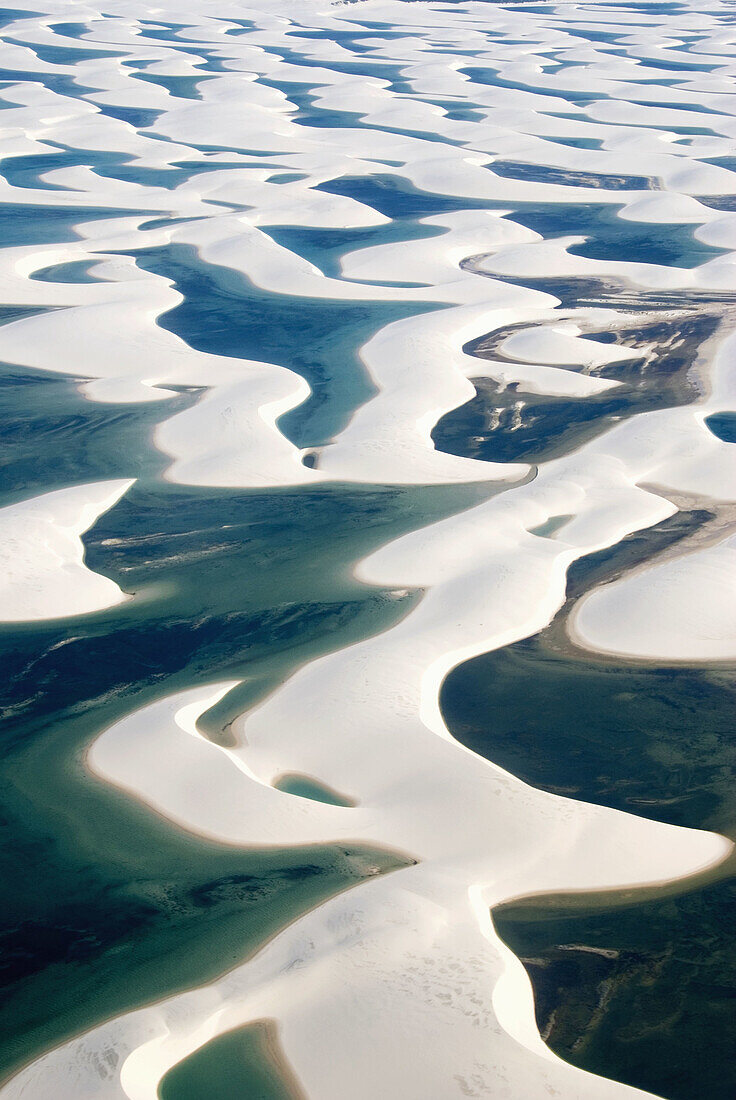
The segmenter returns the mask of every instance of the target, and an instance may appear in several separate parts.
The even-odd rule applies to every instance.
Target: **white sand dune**
[[[48,493],[0,509],[0,622],[18,622],[57,618],[92,613],[120,603],[127,598],[115,582],[90,570],[84,563],[84,548],[81,537],[99,517],[114,505],[133,483],[130,479],[76,486]]]
[[[474,398],[473,378],[490,379],[503,391],[585,401],[620,385],[599,373],[647,353],[590,336],[643,318],[626,307],[570,306],[522,283],[546,277],[602,280],[636,293],[673,290],[709,299],[736,291],[734,214],[708,198],[733,194],[736,51],[722,0],[705,13],[689,1],[675,12],[551,5],[542,13],[497,5],[476,4],[298,1],[148,6],[144,0],[116,0],[112,14],[91,0],[74,5],[74,19],[88,27],[73,47],[118,50],[122,56],[53,62],[48,47],[71,44],[54,26],[70,16],[68,0],[44,0],[4,30],[3,65],[19,75],[3,92],[2,157],[84,153],[28,179],[8,168],[0,198],[42,218],[46,206],[69,211],[70,225],[51,239],[0,248],[0,298],[40,312],[0,326],[0,357],[10,364],[68,375],[94,401],[163,401],[184,386],[203,391],[191,407],[168,417],[163,405],[153,442],[171,461],[165,477],[184,484],[248,488],[340,481],[380,485],[494,482],[500,491],[482,504],[388,544],[355,567],[364,585],[425,590],[415,608],[392,630],[307,664],[235,724],[236,746],[223,749],[200,734],[196,720],[234,685],[202,685],[161,700],[104,730],[88,752],[91,771],[186,830],[235,846],[364,842],[405,852],[417,865],[362,885],[305,915],[220,980],[113,1020],[37,1059],[0,1090],[8,1100],[153,1100],[168,1068],[221,1032],[258,1018],[276,1018],[283,1050],[307,1096],[317,1100],[483,1096],[585,1100],[646,1095],[564,1064],[540,1040],[527,973],[494,932],[489,909],[507,898],[551,890],[588,890],[667,881],[716,865],[731,849],[726,839],[543,793],[457,744],[438,709],[441,681],[460,661],[537,633],[562,607],[569,564],[675,515],[678,492],[726,502],[736,498],[736,449],[707,430],[706,415],[735,408],[733,338],[708,342],[696,368],[702,396],[692,405],[632,415],[566,455],[539,465],[480,461],[437,451],[431,435],[441,417]],[[287,437],[278,419],[312,395],[307,380],[292,365],[198,351],[161,322],[183,299],[170,280],[136,265],[136,252],[181,247],[235,299],[252,285],[281,303],[401,303],[407,315],[373,330],[356,351],[372,392],[331,439],[303,449]],[[576,637],[598,650],[669,659],[733,658],[733,537],[655,566],[591,593],[572,616]],[[5,621],[82,614],[124,599],[116,584],[85,569],[80,535],[129,487],[127,480],[65,489],[1,510]],[[658,244],[692,230],[693,245],[723,248],[696,267],[645,244],[635,259],[596,259],[570,251],[585,238],[565,208],[605,211]],[[344,808],[302,799],[273,786],[285,772],[311,776],[356,802]],[[714,71],[662,71],[689,33],[691,54],[718,62]],[[93,282],[44,282],[44,268],[81,261],[93,264]],[[624,17],[624,50],[579,35],[618,26]],[[491,359],[472,355],[467,345],[490,333],[501,341]],[[553,539],[532,532],[560,515],[571,517]],[[355,53],[341,34],[375,30]],[[104,174],[117,153],[129,178]],[[49,87],[24,79],[26,73],[54,75]],[[182,96],[169,77],[193,81]],[[530,203],[545,216],[527,227]],[[675,307],[655,314],[677,325]]]
[[[131,1045],[120,1079],[127,1095],[155,1095],[140,1089],[216,1031],[265,1013],[278,1015],[286,1055],[306,1088],[321,1096],[399,1094],[419,1087],[436,1096],[457,1094],[457,1077],[469,1073],[480,1081],[508,1080],[508,1096],[528,1096],[552,1086],[573,1097],[635,1095],[634,1090],[589,1077],[554,1059],[540,1042],[531,1018],[529,981],[489,925],[488,908],[503,899],[534,891],[595,888],[668,879],[718,862],[731,847],[722,837],[663,825],[541,793],[458,746],[447,734],[437,708],[437,691],[446,671],[460,660],[540,628],[563,600],[566,561],[672,512],[672,506],[620,480],[618,512],[598,470],[586,476],[539,480],[469,512],[399,540],[363,563],[359,575],[374,584],[419,584],[429,589],[418,609],[391,632],[310,664],[243,721],[236,749],[221,749],[197,735],[191,719],[220,697],[229,684],[184,693],[138,713],[104,733],[89,754],[92,768],[186,828],[229,843],[281,844],[356,839],[398,847],[421,861],[418,866],[333,901],[283,933],[250,963],[209,988],[117,1021],[116,1047]],[[74,1067],[75,1084],[92,1087],[84,1066],[97,1059],[112,1035],[108,1026],[32,1067],[25,1079],[38,1096],[63,1065]],[[288,768],[352,793],[356,808],[340,808],[306,801],[275,790],[271,783]],[[588,520],[562,542],[540,539],[526,531],[553,509],[566,510],[588,495]],[[447,1042],[423,1045],[428,1033],[446,1036]],[[421,1066],[405,1053],[421,1046]],[[376,1048],[389,1052],[377,1064]]]
[[[628,656],[664,660],[733,660],[736,656],[736,536],[730,536],[718,544],[655,565],[595,591],[577,605],[570,627],[574,639],[591,649]]]

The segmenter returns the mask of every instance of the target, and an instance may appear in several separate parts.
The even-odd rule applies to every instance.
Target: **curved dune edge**
[[[717,544],[638,571],[619,581],[598,589],[579,601],[568,623],[569,634],[577,644],[591,650],[617,656],[651,660],[696,662],[736,660],[736,536],[731,535]]]
[[[578,237],[547,241],[493,210],[423,218],[443,235],[344,255],[339,278],[330,278],[264,233],[270,225],[376,227],[389,220],[365,203],[315,189],[336,175],[375,175],[377,158],[407,185],[462,200],[620,205],[624,221],[696,226],[697,240],[734,247],[734,217],[700,201],[729,191],[733,174],[713,163],[736,133],[726,72],[694,76],[687,87],[658,86],[658,105],[635,101],[651,71],[564,35],[549,19],[498,9],[498,28],[512,38],[535,29],[532,52],[568,48],[573,66],[548,73],[534,52],[515,56],[489,42],[480,10],[446,11],[373,1],[346,10],[287,1],[278,13],[227,5],[212,18],[180,6],[158,17],[195,21],[181,35],[208,44],[223,61],[223,71],[200,85],[201,100],[175,100],[161,87],[136,81],[117,59],[82,60],[78,75],[95,90],[74,98],[31,84],[2,91],[21,113],[4,155],[47,152],[44,136],[63,143],[92,140],[156,169],[205,156],[188,143],[269,150],[274,166],[301,171],[303,179],[271,183],[272,164],[202,172],[172,190],[106,179],[83,165],[44,173],[65,192],[0,183],[5,201],[130,210],[77,225],[77,242],[2,250],[0,277],[4,301],[62,308],[0,327],[0,355],[8,362],[80,376],[91,400],[160,400],[182,385],[208,390],[196,405],[159,425],[156,444],[173,459],[167,477],[187,484],[248,487],[320,483],[324,478],[389,485],[481,480],[520,481],[526,465],[481,463],[435,451],[430,432],[441,416],[472,397],[479,374],[532,393],[589,395],[601,389],[584,371],[606,351],[557,326],[552,296],[463,271],[459,264],[471,254],[491,253],[481,266],[490,276],[609,276],[652,288],[736,290],[732,253],[691,268],[591,260],[570,252]],[[736,457],[702,424],[706,409],[729,408],[728,363],[720,364],[707,403],[637,416],[477,508],[387,545],[356,568],[365,583],[427,588],[423,601],[397,628],[304,667],[240,723],[236,748],[217,747],[199,735],[195,721],[232,683],[184,692],[130,716],[102,734],[88,755],[93,770],[185,828],[230,844],[286,844],[361,838],[407,851],[420,864],[334,899],[281,932],[253,960],[208,986],[114,1021],[40,1059],[2,1089],[3,1095],[43,1100],[60,1094],[153,1100],[165,1070],[214,1035],[252,1019],[278,1018],[286,1055],[308,1095],[322,1098],[415,1095],[450,1097],[504,1086],[519,1100],[553,1090],[573,1099],[645,1094],[574,1069],[551,1054],[537,1034],[529,979],[492,930],[489,907],[523,892],[614,887],[668,880],[717,864],[731,849],[724,837],[659,824],[541,793],[457,745],[438,713],[439,686],[455,663],[539,631],[561,606],[568,563],[671,515],[676,508],[640,483],[732,500],[736,490]],[[171,244],[195,247],[202,262],[221,266],[274,294],[341,300],[434,303],[438,311],[392,323],[373,334],[359,353],[377,390],[308,469],[276,421],[310,395],[306,380],[284,366],[196,352],[156,322],[181,299],[169,284],[114,252]],[[379,57],[398,57],[420,102],[395,96],[387,79],[339,72],[347,51],[334,42],[286,36],[290,19],[334,28],[359,15],[404,23],[406,40],[378,44]],[[121,0],[112,21],[85,7],[90,45],[116,45],[137,59],[155,57],[153,73],[197,78],[201,56],[146,36],[139,2]],[[369,160],[364,129],[301,127],[288,95],[256,74],[298,85],[304,69],[277,54],[286,41],[311,60],[318,108],[351,111],[372,128]],[[307,803],[272,787],[284,771],[313,775],[333,789],[356,791],[355,808]],[[507,344],[514,362],[491,364],[464,354],[463,344],[493,329],[552,322]],[[94,258],[101,283],[52,285],[28,278],[48,265]],[[631,43],[666,61],[670,41],[654,17],[627,10]],[[626,173],[658,180],[666,190],[582,186],[568,179]],[[157,142],[97,108],[157,109]],[[451,119],[430,98],[457,96],[480,104],[481,121]],[[506,162],[550,168],[569,182],[504,177]],[[59,43],[47,20],[33,18],[14,30],[40,46]],[[461,70],[499,53],[502,84],[490,85]],[[7,58],[21,70],[49,68],[30,47],[7,45]],[[545,111],[570,109],[564,90],[594,94],[594,101],[566,122]],[[713,19],[704,48],[732,56],[727,34]],[[472,57],[421,46],[426,34],[469,47]],[[573,516],[554,541],[531,531],[562,514]],[[714,131],[678,148],[672,128],[690,125]],[[601,139],[607,147],[593,150],[544,140],[553,136]],[[254,36],[226,37],[243,17],[255,21]],[[156,213],[186,222],[144,229]],[[55,19],[69,7],[50,0]],[[419,289],[377,284],[423,282]]]
[[[376,159],[363,160],[364,131],[350,128],[313,131],[299,124],[286,94],[253,78],[257,71],[289,83],[304,73],[269,50],[287,26],[257,10],[254,38],[226,38],[227,22],[199,17],[203,44],[227,50],[228,70],[198,86],[199,100],[178,100],[154,84],[142,84],[115,60],[95,59],[78,63],[98,91],[73,100],[35,85],[15,85],[6,94],[28,112],[42,112],[59,100],[69,114],[49,132],[73,140],[83,122],[107,146],[162,170],[185,156],[205,160],[187,141],[260,143],[274,151],[259,169],[244,154],[222,153],[244,167],[212,167],[170,190],[98,176],[89,167],[64,167],[43,174],[60,192],[2,183],[0,194],[11,201],[155,210],[191,221],[183,226],[140,230],[146,219],[110,219],[77,227],[83,240],[55,250],[58,261],[169,242],[195,245],[205,261],[228,265],[274,293],[374,301],[436,301],[460,310],[457,318],[439,316],[434,334],[425,319],[391,326],[363,348],[364,362],[380,390],[320,459],[319,470],[309,470],[274,425],[278,416],[307,398],[306,383],[282,367],[196,353],[154,323],[177,299],[163,281],[144,274],[125,256],[100,264],[115,284],[54,287],[28,283],[36,251],[20,250],[1,281],[14,284],[7,300],[36,301],[68,308],[6,326],[0,334],[0,352],[9,360],[44,369],[106,370],[85,392],[100,400],[149,400],[164,397],[166,384],[215,387],[200,404],[160,426],[156,442],[173,460],[168,477],[185,483],[240,486],[319,482],[323,476],[370,482],[424,483],[521,477],[523,471],[436,453],[429,434],[439,417],[473,395],[465,374],[474,369],[461,354],[462,341],[554,302],[530,291],[496,284],[489,309],[489,288],[457,269],[469,248],[497,253],[492,270],[521,273],[610,271],[656,285],[734,289],[736,280],[730,255],[689,270],[640,263],[615,265],[568,255],[564,241],[541,241],[539,235],[492,212],[464,212],[424,219],[446,230],[439,238],[363,250],[343,261],[344,279],[333,279],[270,239],[261,227],[284,224],[367,226],[387,223],[386,217],[358,200],[314,190],[332,174],[325,166],[325,134],[333,156],[358,177],[376,172]],[[326,67],[313,69],[316,84],[326,71],[332,84],[315,89],[317,108],[354,110],[371,129],[376,154],[399,157],[390,172],[413,186],[472,201],[499,203],[593,201],[603,206],[623,204],[623,219],[697,226],[698,239],[728,245],[735,217],[712,209],[696,198],[729,189],[730,175],[718,165],[688,158],[665,131],[655,151],[605,117],[605,97],[591,111],[600,133],[611,133],[617,150],[583,150],[543,140],[554,123],[536,113],[533,132],[510,139],[515,117],[525,131],[538,104],[535,85],[549,92],[547,77],[524,62],[503,61],[501,72],[531,82],[522,99],[504,94],[503,121],[510,131],[499,134],[488,84],[476,83],[453,58],[442,79],[415,43],[401,47],[418,95],[472,96],[488,115],[471,123],[453,121],[432,103],[396,101],[380,78],[364,78],[328,68],[347,52],[334,44],[302,39],[299,48]],[[514,159],[539,156],[558,172],[618,173],[662,179],[669,192],[640,192],[507,178],[492,171],[512,143]],[[159,55],[152,72],[199,75],[190,57],[131,33],[103,38],[134,57]],[[161,113],[155,129],[169,140],[154,142],[97,109],[110,103],[152,107]],[[600,95],[629,94],[631,68],[606,55]],[[44,22],[29,20],[28,41],[41,47],[59,41]],[[340,16],[318,12],[309,4],[294,4],[296,18],[340,25]],[[553,349],[551,359],[540,353],[537,388],[525,371],[524,384],[544,393],[553,380],[540,363],[558,362]],[[662,129],[669,111],[628,103],[628,109]],[[36,138],[11,138],[12,153],[47,151],[42,132]],[[460,16],[455,30],[485,53],[472,17]],[[418,289],[374,285],[395,280],[398,255],[407,281],[431,282]],[[283,185],[268,161],[300,168],[302,176]],[[686,93],[663,84],[656,94],[672,102],[672,122]],[[725,111],[724,97],[705,89],[698,100],[710,110]],[[708,118],[718,133],[732,135],[732,119],[725,112]],[[428,133],[465,147],[428,142],[415,127],[423,109]],[[246,123],[233,110],[235,97],[248,96],[253,116]],[[213,202],[248,205],[248,213],[213,213]],[[94,47],[98,29],[94,21],[75,48]],[[76,354],[66,363],[58,356],[73,331]],[[22,54],[25,67],[43,69],[31,48]],[[520,16],[504,12],[501,26],[511,29]],[[118,334],[116,354],[110,357],[107,332]],[[477,320],[462,308],[481,302]],[[138,14],[135,3],[120,10]],[[413,374],[410,393],[403,379]],[[235,78],[244,64],[246,80]]]
[[[390,793],[397,772],[385,774],[387,805],[376,790],[367,805],[348,809],[311,804],[276,791],[248,773],[232,750],[224,750],[196,735],[195,718],[233,686],[231,682],[184,693],[137,713],[105,733],[89,753],[92,768],[172,817],[172,802],[183,787],[211,790],[210,805],[199,807],[213,821],[224,801],[237,800],[219,838],[232,844],[236,819],[241,827],[240,842],[281,843],[264,810],[271,799],[287,805],[277,821],[294,835],[384,841],[402,829],[426,846],[421,864],[332,900],[283,931],[250,962],[212,985],[122,1018],[45,1057],[5,1088],[9,1096],[20,1083],[40,1097],[56,1086],[61,1065],[76,1088],[89,1087],[89,1069],[114,1038],[116,1050],[131,1050],[119,1078],[125,1096],[155,1096],[153,1085],[169,1068],[214,1035],[269,1013],[280,1021],[284,1051],[308,1095],[318,1085],[320,1095],[337,1096],[357,1064],[368,1078],[363,1096],[375,1087],[375,1042],[396,1051],[380,1075],[392,1090],[424,1076],[398,1056],[396,1030],[403,1041],[420,1041],[428,1026],[451,1030],[452,1044],[425,1052],[427,1081],[450,1082],[472,1052],[477,1072],[491,1072],[478,1049],[487,1049],[496,1073],[500,1064],[513,1073],[520,1090],[551,1086],[588,1096],[638,1095],[636,1091],[584,1074],[557,1060],[541,1042],[534,1021],[531,987],[521,964],[495,937],[488,909],[518,893],[641,884],[699,870],[726,857],[732,845],[715,835],[667,826],[541,794],[451,742],[432,737],[424,752],[441,771],[444,790],[456,796],[437,802],[436,779],[427,778],[421,800],[405,807],[402,822]],[[191,817],[187,792],[187,826],[214,836]],[[416,963],[426,953],[437,962],[425,973]],[[466,880],[486,874],[496,881],[469,886]],[[206,750],[188,757],[190,744]],[[460,998],[442,995],[459,987]],[[375,1018],[382,1020],[381,1035],[376,1035]],[[461,806],[476,808],[471,820]],[[326,1073],[325,1042],[331,1053]]]
[[[242,1016],[227,1015],[227,1027],[267,1010],[279,1016],[285,1053],[308,1092],[339,1096],[356,1064],[375,1089],[375,1043],[393,1044],[389,1032],[414,1027],[417,1045],[423,1028],[449,1029],[453,1041],[423,1054],[428,1077],[449,1089],[471,1052],[479,1073],[490,1080],[497,1071],[478,1057],[480,1025],[495,1067],[503,1063],[527,1095],[550,1083],[573,1095],[623,1095],[623,1086],[591,1079],[552,1057],[536,1031],[530,987],[522,966],[497,940],[488,915],[489,907],[520,894],[647,884],[691,874],[725,859],[732,846],[722,837],[663,825],[538,792],[459,746],[448,735],[436,705],[443,676],[459,661],[534,632],[547,624],[563,601],[565,568],[574,557],[617,541],[630,530],[657,522],[674,511],[674,506],[623,479],[616,465],[619,505],[583,454],[530,482],[465,513],[406,536],[376,552],[357,568],[362,580],[386,585],[421,584],[429,589],[418,607],[395,629],[306,666],[235,728],[239,747],[224,749],[192,735],[191,715],[212,705],[231,684],[186,693],[132,716],[103,735],[89,754],[92,768],[185,827],[229,843],[280,844],[355,838],[404,850],[421,863],[385,882],[356,891],[352,908],[322,907],[318,934],[308,916],[262,950],[259,966],[314,944],[315,987],[307,989],[308,1014],[329,1022],[326,1039],[288,1008],[306,979],[301,965],[293,989],[281,974],[281,1004],[250,999],[260,970],[244,968],[239,987],[249,990]],[[337,790],[350,781],[359,805],[352,809],[307,803],[272,789],[271,780],[286,769],[312,775]],[[202,1040],[199,1029],[188,1040],[160,1037],[131,1053],[127,1067],[135,1082],[161,1075]],[[417,1066],[397,1056],[380,1069],[381,1086],[395,1092],[417,1081]],[[529,528],[574,504],[576,515],[555,541],[530,535]],[[417,988],[415,939],[432,958],[453,959],[452,981],[430,969]],[[472,989],[485,1010],[469,1024],[466,1003],[440,995],[447,982]],[[338,1019],[344,968],[360,982],[358,1000],[351,977],[349,1026]],[[342,948],[345,925],[364,927],[367,889],[373,894],[369,932]],[[374,1021],[379,1006],[387,1031],[376,1037]],[[344,1060],[336,1059],[332,1045],[336,1027]],[[519,1066],[519,1042],[530,1058]],[[390,946],[400,928],[402,946]]]
[[[109,608],[130,598],[113,581],[90,570],[84,563],[84,548],[81,537],[101,515],[111,509],[133,484],[133,480],[111,480],[54,491],[0,509],[0,622],[27,622],[88,614]]]
[[[736,536],[728,534],[715,544],[677,555],[638,569],[618,580],[593,590],[578,601],[566,623],[571,639],[578,645],[589,650],[627,658],[681,662],[730,661],[736,659]],[[736,335],[732,333],[721,341],[710,366],[708,397],[692,410],[698,426],[706,433],[705,419],[714,413],[732,408],[736,400],[736,370],[734,366]],[[707,497],[734,500],[733,491],[719,486],[712,475],[707,486],[701,481],[698,487]],[[721,453],[726,460],[733,454],[732,450]]]

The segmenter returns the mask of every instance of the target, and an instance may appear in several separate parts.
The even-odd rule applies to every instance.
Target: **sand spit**
[[[128,479],[83,485],[52,492],[0,509],[0,622],[17,622],[60,618],[96,612],[119,603],[128,598],[113,581],[88,569],[84,561],[84,548],[81,537],[101,515],[111,509],[133,483]]]

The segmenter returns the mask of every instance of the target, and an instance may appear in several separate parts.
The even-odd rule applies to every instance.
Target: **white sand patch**
[[[50,619],[92,613],[118,604],[127,598],[115,582],[88,569],[84,561],[84,550],[81,537],[103,513],[111,509],[133,482],[128,479],[82,485],[55,491],[0,509],[0,621],[17,622]]]
[[[514,333],[503,342],[502,349],[505,354],[531,362],[550,365],[561,363],[591,368],[641,358],[642,352],[599,343],[594,339],[584,339],[572,332],[553,326],[542,328],[529,328]]]
[[[719,544],[655,565],[596,590],[578,603],[570,622],[571,634],[578,643],[593,650],[635,657],[666,660],[730,660],[736,658],[736,537],[729,537]]]
[[[302,464],[300,452],[287,441],[275,426],[278,417],[302,402],[309,394],[309,386],[299,375],[270,365],[243,361],[241,381],[219,386],[204,396],[197,405],[163,422],[156,430],[155,441],[160,449],[176,459],[165,473],[168,479],[179,483],[237,487],[244,486],[289,485],[316,481],[319,475]]]
[[[682,830],[538,792],[451,741],[436,708],[437,689],[448,667],[469,656],[539,627],[563,600],[565,561],[671,512],[673,506],[618,479],[618,489],[602,489],[604,469],[587,469],[586,475],[541,479],[465,514],[399,540],[363,563],[359,574],[374,583],[430,586],[419,608],[389,633],[311,663],[244,719],[240,748],[222,749],[197,736],[190,718],[213,702],[229,684],[184,693],[139,712],[105,732],[89,754],[94,769],[189,828],[229,843],[276,843],[349,838],[398,846],[423,862],[333,901],[288,928],[247,964],[212,986],[116,1021],[116,1049],[129,1053],[120,1079],[127,1096],[155,1096],[151,1083],[213,1033],[268,1013],[279,1017],[285,1052],[309,1094],[333,1097],[405,1090],[414,1082],[458,1096],[457,1074],[490,1083],[501,1075],[520,1099],[551,1086],[570,1096],[634,1096],[635,1090],[587,1076],[557,1060],[541,1043],[532,1020],[529,982],[520,965],[498,941],[488,919],[488,907],[507,897],[538,890],[581,889],[656,880],[698,869],[726,854],[729,843],[711,834]],[[93,1082],[85,1067],[110,1041],[110,1024],[33,1066],[24,1077],[40,1098],[61,1064],[87,1089]],[[304,802],[269,787],[285,768],[311,774],[336,787],[349,778],[360,805],[349,809]],[[527,534],[524,528],[588,498],[588,527],[559,545]],[[450,1041],[423,1046],[428,1029]],[[325,1058],[324,1021],[329,1025],[331,1057]],[[405,1053],[422,1047],[418,1064]],[[358,1091],[351,1081],[360,1066]],[[388,1053],[377,1063],[376,1048]]]

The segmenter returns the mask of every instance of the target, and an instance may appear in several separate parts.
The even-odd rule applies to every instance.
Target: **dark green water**
[[[0,941],[3,947],[0,1064],[5,1072],[47,1046],[127,1008],[210,977],[243,958],[249,949],[312,903],[361,878],[371,866],[395,867],[397,857],[356,850],[330,849],[247,853],[202,843],[175,830],[82,771],[81,754],[98,731],[127,712],[172,691],[226,677],[245,676],[239,705],[254,701],[303,661],[388,625],[413,604],[414,596],[394,602],[375,590],[362,590],[349,576],[349,563],[375,540],[406,527],[412,495],[399,493],[393,503],[370,492],[353,501],[339,489],[309,494],[196,493],[139,488],[104,518],[88,543],[88,563],[139,595],[138,601],[99,615],[3,630],[4,763],[0,802],[4,832]],[[417,497],[415,519],[423,522],[427,515]]]
[[[158,1092],[160,1100],[233,1100],[240,1097],[252,1100],[305,1100],[297,1083],[282,1062],[277,1060],[275,1026],[264,1021],[258,1021],[247,1026],[222,1034],[202,1047],[169,1071],[161,1081]]]
[[[273,784],[275,788],[287,793],[311,800],[322,802],[329,805],[348,807],[355,804],[352,800],[339,794],[308,776],[294,774],[283,776]]]
[[[118,582],[135,599],[97,615],[0,628],[0,704],[3,714],[0,820],[3,830],[0,935],[0,1075],[5,1076],[40,1052],[120,1012],[210,979],[241,960],[277,929],[326,897],[375,873],[402,865],[402,857],[354,846],[243,851],[196,840],[86,773],[83,752],[99,731],[129,712],[172,692],[222,679],[243,677],[243,685],[219,705],[218,714],[240,711],[261,697],[307,660],[392,625],[416,603],[417,593],[398,599],[380,589],[361,586],[351,577],[352,562],[401,533],[480,501],[487,489],[392,489],[335,485],[270,491],[196,490],[160,482],[166,459],[150,447],[154,424],[197,399],[194,391],[153,404],[113,405],[87,402],[78,391],[79,379],[6,366],[1,371],[4,504],[65,485],[112,477],[139,477],[136,485],[85,537],[87,565]],[[201,336],[224,331],[237,310],[237,293],[231,290],[223,313],[216,295],[205,303],[198,280]],[[239,334],[256,351],[258,334],[243,323],[227,344],[237,354]],[[86,270],[65,268],[50,277],[86,278]],[[29,311],[9,310],[1,320],[10,321]],[[41,232],[45,210],[40,208],[36,228]],[[53,216],[44,232],[54,234]]]
[[[452,733],[465,745],[541,789],[677,825],[711,829],[736,837],[736,731],[736,669],[732,666],[693,667],[635,663],[570,652],[559,646],[560,631],[554,627],[538,636],[472,660],[452,672],[442,688],[441,706]],[[581,1067],[675,1100],[730,1100],[736,1093],[736,1069],[732,1055],[736,1038],[736,945],[732,934],[736,915],[736,880],[725,867],[723,882],[675,886],[660,897],[656,892],[635,892],[533,899],[501,906],[492,914],[499,934],[524,963],[533,981],[539,1029],[557,1054]],[[626,547],[596,555],[573,571],[569,590],[574,594],[651,554],[656,547],[683,536],[675,521],[659,535],[639,534]]]
[[[243,676],[245,683],[229,706],[241,709],[256,701],[304,661],[391,625],[415,603],[415,595],[395,600],[379,589],[364,589],[349,576],[354,559],[404,530],[459,507],[456,494],[429,490],[349,490],[340,486],[278,492],[195,491],[152,484],[137,486],[98,524],[87,540],[87,563],[137,595],[133,601],[97,615],[2,629],[0,668],[5,719],[0,810],[6,840],[2,852],[0,1063],[3,1074],[64,1038],[126,1009],[215,976],[308,906],[380,868],[397,866],[397,857],[351,847],[243,852],[201,842],[175,829],[82,770],[83,750],[100,730],[128,712],[171,692],[220,679]]]
[[[733,932],[736,903],[736,877],[673,897],[650,899],[622,908],[586,911],[585,903],[576,898],[574,913],[539,900],[533,905],[502,908],[494,912],[494,922],[504,940],[521,956],[534,984],[538,1025],[549,1044],[565,1060],[674,1100],[731,1100],[736,1093],[736,1072],[733,1067],[736,948]]]
[[[175,691],[225,678],[244,681],[216,710],[231,715],[256,701],[304,662],[392,625],[416,603],[417,593],[397,599],[384,590],[360,585],[352,578],[352,562],[402,533],[480,501],[487,489],[402,489],[341,486],[264,491],[194,490],[161,482],[167,460],[149,444],[154,425],[197,400],[197,390],[151,404],[95,404],[80,396],[80,379],[5,365],[1,367],[3,504],[67,485],[108,478],[135,477],[140,481],[85,537],[87,565],[114,580],[135,599],[96,615],[0,628],[0,703],[3,713],[0,819],[3,830],[0,936],[0,1075],[5,1076],[37,1054],[110,1016],[212,978],[241,960],[280,927],[323,899],[375,873],[402,865],[402,857],[355,846],[242,851],[193,839],[86,773],[83,754],[99,731],[133,710]],[[187,252],[147,254],[141,261],[178,278],[186,300],[162,321],[206,351],[280,361],[323,372],[325,414],[340,417],[371,390],[354,358],[356,345],[389,320],[423,308],[322,303],[262,294],[242,280],[235,285]],[[11,244],[71,238],[75,221],[117,213],[36,206],[27,220],[25,207],[4,207]],[[59,160],[22,158],[6,167],[26,183]],[[88,279],[87,265],[60,265],[39,276],[62,281]],[[292,793],[305,797],[316,794],[305,779]],[[10,309],[0,319],[7,324],[30,311]],[[62,163],[81,160],[61,153]]]
[[[732,783],[736,757],[736,675],[732,670],[639,665],[599,660],[588,655],[574,658],[550,649],[537,637],[472,660],[450,674],[443,688],[442,705],[455,736],[464,744],[537,787],[585,801],[606,805],[657,820],[736,834],[736,789]]]

